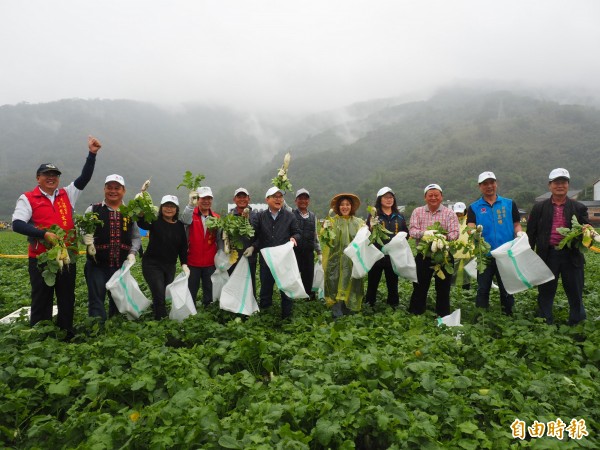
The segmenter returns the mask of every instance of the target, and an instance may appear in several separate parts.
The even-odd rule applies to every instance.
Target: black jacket
[[[547,260],[550,244],[550,237],[553,218],[553,207],[551,198],[534,204],[530,214],[527,225],[527,232],[531,248],[536,250],[536,253],[545,261]],[[567,227],[571,227],[572,216],[575,215],[580,224],[589,224],[587,207],[581,203],[571,199],[567,198],[564,210],[564,215],[567,223]],[[584,257],[577,247],[570,249],[565,247],[565,251],[569,251],[573,265],[577,267],[582,267],[585,263]]]
[[[253,245],[256,251],[268,247],[278,246],[287,243],[293,236],[298,244],[301,238],[299,229],[295,215],[284,208],[282,208],[274,221],[268,209],[261,211],[253,217],[251,217],[251,222],[255,230],[255,233]]]

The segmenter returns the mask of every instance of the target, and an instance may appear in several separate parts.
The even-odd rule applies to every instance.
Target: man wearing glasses
[[[265,194],[265,201],[268,206],[266,210],[261,211],[252,218],[252,224],[255,230],[254,242],[244,251],[243,255],[249,258],[255,251],[259,251],[264,248],[282,245],[290,241],[296,246],[300,238],[300,232],[295,215],[284,207],[284,192],[276,187],[271,187]],[[260,278],[261,282],[260,295],[260,309],[271,308],[273,301],[272,297],[275,280],[261,253],[260,258]],[[282,319],[290,318],[292,312],[292,301],[284,292],[280,291],[282,308]]]
[[[42,241],[51,242],[56,241],[57,236],[46,229],[55,224],[67,231],[73,228],[73,212],[76,201],[90,180],[94,170],[97,152],[102,147],[98,140],[89,135],[88,142],[89,152],[80,176],[64,188],[58,188],[61,172],[55,165],[47,163],[40,165],[36,173],[38,185],[32,190],[21,195],[18,200],[12,218],[14,231],[27,236],[29,241],[29,271],[32,295],[30,318],[31,327],[40,321],[52,319],[53,296],[56,292],[58,310],[57,325],[67,332],[67,339],[73,338],[73,317],[74,313],[76,264],[74,260],[61,272],[57,274],[54,286],[47,286],[37,265],[37,256],[47,250]]]

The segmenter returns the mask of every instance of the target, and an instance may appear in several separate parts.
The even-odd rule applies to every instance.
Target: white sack
[[[359,279],[365,277],[369,271],[378,260],[384,257],[383,253],[369,242],[370,231],[369,231],[367,226],[364,226],[359,229],[351,243],[344,249],[344,254],[350,258],[353,261],[352,278]]]
[[[110,291],[111,295],[116,306],[120,313],[126,314],[129,320],[137,319],[141,314],[151,303],[145,296],[140,289],[138,284],[131,274],[130,270],[134,263],[126,260],[121,268],[115,272],[106,284],[106,288]]]
[[[239,261],[227,282],[223,288],[219,302],[221,309],[236,313],[243,314],[248,316],[259,310],[259,308],[253,293],[252,284],[252,275],[247,257],[242,256]]]
[[[314,270],[313,283],[311,288],[312,292],[316,292],[317,298],[321,299],[324,298],[324,270],[321,263],[317,262],[314,266]]]
[[[183,272],[175,278],[173,282],[166,287],[166,300],[171,300],[171,309],[169,314],[169,318],[180,322],[189,316],[197,313],[194,301],[188,287],[188,281],[189,277]]]
[[[290,299],[303,298],[309,298],[305,290],[302,282],[293,247],[292,241],[279,246],[263,248],[260,251],[269,268],[278,288],[287,295]]]
[[[385,254],[389,255],[394,272],[399,276],[407,279],[413,282],[417,283],[416,263],[411,249],[407,239],[407,232],[398,232],[387,244],[382,247],[381,251]]]
[[[527,235],[524,235],[506,243],[491,252],[492,255],[495,259],[505,290],[510,294],[518,293],[527,289],[544,283],[554,279],[554,275],[539,256],[531,249]]]

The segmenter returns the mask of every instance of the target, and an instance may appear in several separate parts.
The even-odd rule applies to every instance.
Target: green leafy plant
[[[53,225],[45,230],[54,233],[58,238],[54,241],[49,243],[44,240],[43,243],[48,250],[37,256],[37,265],[41,272],[45,283],[49,286],[54,286],[56,281],[56,275],[65,268],[69,269],[69,264],[75,260],[78,251],[77,247],[73,244],[76,238],[76,233],[75,229],[65,231],[57,225]]]
[[[393,236],[393,232],[389,231],[381,221],[379,220],[376,208],[370,205],[366,207],[368,212],[371,216],[370,219],[370,223],[371,233],[369,237],[369,240],[371,244],[377,243],[381,246],[385,245],[385,241],[389,241],[391,236]]]
[[[289,179],[287,174],[289,166],[291,159],[291,155],[289,151],[284,158],[284,162],[280,169],[279,169],[276,177],[272,179],[272,184],[285,192],[292,191],[292,185]]]
[[[185,187],[190,190],[195,190],[201,186],[201,182],[206,178],[203,174],[193,175],[191,171],[186,171],[183,177],[182,182],[175,188],[178,189],[181,187]]]
[[[249,209],[247,213],[238,216],[230,214],[220,217],[209,217],[207,220],[207,228],[212,231],[221,230],[224,243],[224,249],[225,253],[230,255],[230,261],[232,264],[237,260],[238,252],[231,252],[232,249],[240,250],[243,249],[242,237],[250,238],[254,236],[254,229],[248,219]]]
[[[98,218],[98,214],[91,211],[81,215],[75,215],[74,219],[75,227],[78,230],[83,234],[94,234],[98,226],[103,226],[104,222]],[[95,259],[96,251],[95,247],[93,243],[86,245],[86,250],[87,254],[91,256]]]
[[[146,191],[150,184],[150,178],[142,185],[141,192],[126,204],[120,206],[119,210],[123,216],[127,217],[133,221],[136,221],[142,219],[147,223],[154,222],[157,218],[158,207],[154,206],[150,194]]]
[[[416,248],[418,253],[422,254],[424,258],[430,258],[432,262],[432,268],[436,276],[441,279],[445,279],[444,269],[449,274],[455,273],[451,258],[452,251],[450,244],[446,239],[447,231],[441,227],[440,222],[436,222],[426,229],[435,231],[434,235],[424,235],[420,240]]]
[[[565,237],[557,244],[557,249],[563,249],[564,247],[571,248],[574,246],[584,251],[591,247],[594,235],[596,232],[589,226],[585,226],[579,223],[577,217],[573,214],[571,222],[571,228],[561,227],[557,228],[557,232]]]
[[[332,208],[331,210],[330,208],[328,218],[323,221],[321,227],[319,234],[319,238],[321,243],[329,247],[333,247],[336,236],[335,230],[333,228],[332,220],[335,220],[331,217],[335,214]]]
[[[477,259],[477,269],[478,273],[482,273],[488,265],[490,261],[490,256],[491,246],[485,240],[482,234],[483,228],[480,224],[474,228],[467,227],[460,232],[467,235],[467,239],[466,243],[458,240],[452,242],[451,249],[453,256],[461,253],[465,255],[469,254]]]

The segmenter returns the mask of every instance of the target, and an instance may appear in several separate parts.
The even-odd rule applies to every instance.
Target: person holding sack
[[[502,197],[497,194],[497,180],[495,174],[490,171],[484,171],[478,177],[478,181],[481,197],[470,205],[467,210],[467,226],[473,229],[478,226],[482,225],[482,235],[486,242],[490,244],[492,251],[504,244],[524,234],[520,222],[520,215],[516,203],[510,198]],[[499,287],[502,312],[506,315],[513,315],[514,297],[505,290],[495,259],[491,258],[488,265],[483,272],[477,274],[477,280],[478,286],[476,300],[476,306],[480,308],[489,309],[489,300],[493,277],[495,276]]]
[[[183,272],[189,276],[189,269],[187,265],[187,238],[184,225],[179,219],[179,202],[177,197],[173,195],[166,195],[162,197],[158,214],[158,219],[150,224],[142,219],[137,222],[138,226],[149,231],[149,242],[146,250],[142,258],[142,274],[152,294],[152,303],[155,320],[159,320],[167,316],[165,297],[166,286],[172,283],[175,277],[177,257],[179,258]]]
[[[104,200],[88,207],[85,212],[94,212],[103,223],[103,226],[96,227],[95,233],[83,236],[85,245],[94,244],[96,249],[96,254],[94,258],[88,254],[84,272],[88,289],[88,312],[90,317],[98,317],[103,323],[107,317],[104,303],[107,292],[106,284],[111,278],[114,273],[118,271],[126,260],[135,263],[135,257],[141,246],[140,232],[135,222],[120,213],[119,209],[122,204],[126,190],[124,178],[116,173],[106,177],[104,188]],[[109,302],[108,317],[112,317],[118,313],[118,309],[108,291]]]
[[[323,243],[324,293],[326,304],[332,307],[332,315],[336,319],[344,315],[352,314],[361,310],[364,293],[363,280],[352,278],[352,272],[353,264],[351,259],[344,254],[344,250],[351,243],[359,229],[366,223],[355,215],[360,205],[360,200],[356,195],[349,193],[341,193],[334,196],[329,204],[335,215],[332,219],[325,219],[321,233],[321,239]]]
[[[387,304],[395,308],[399,305],[398,280],[398,275],[394,272],[389,254],[377,261],[370,270],[368,274],[368,284],[366,296],[366,301],[371,307],[375,306],[377,291],[382,274],[385,273],[387,292]],[[391,239],[400,232],[405,231],[408,235],[408,228],[404,217],[398,213],[398,208],[394,191],[387,186],[380,189],[377,193],[377,198],[375,204],[375,208],[377,212],[377,220],[384,225],[386,229],[390,232],[389,239]],[[370,231],[372,218],[369,213],[366,221]],[[381,245],[374,243],[377,248],[381,250]]]
[[[244,251],[243,256],[250,258],[255,252],[265,248],[279,246],[291,241],[295,247],[301,237],[296,218],[293,213],[284,207],[283,191],[276,187],[272,187],[267,190],[265,197],[268,208],[251,217],[252,225],[255,230],[254,242]],[[260,295],[260,308],[265,309],[272,306],[272,299],[275,280],[261,252],[260,259],[260,278],[261,282]],[[281,310],[282,320],[291,317],[293,305],[292,301],[284,292],[280,291],[281,299]]]

